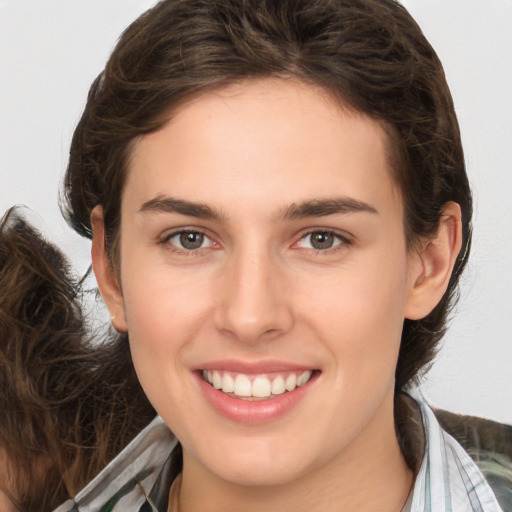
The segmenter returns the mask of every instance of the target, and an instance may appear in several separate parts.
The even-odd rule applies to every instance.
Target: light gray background
[[[459,115],[469,174],[475,193],[474,245],[469,269],[463,280],[462,296],[455,319],[436,362],[423,387],[432,404],[459,412],[483,416],[512,423],[512,62],[512,0],[404,0],[443,61]],[[73,233],[62,220],[57,205],[59,183],[64,171],[71,134],[83,107],[89,85],[103,66],[118,36],[126,25],[154,2],[150,0],[0,0],[0,213],[13,204],[26,204],[39,215],[38,223],[71,257],[78,272],[83,272],[89,264],[89,244]]]

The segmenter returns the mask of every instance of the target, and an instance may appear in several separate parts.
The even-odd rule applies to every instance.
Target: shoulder
[[[512,426],[490,420],[477,417],[457,414],[437,409],[434,413],[442,428],[460,444],[477,465],[491,487],[504,510],[512,510]]]

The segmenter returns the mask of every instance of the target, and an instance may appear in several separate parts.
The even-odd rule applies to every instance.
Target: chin
[[[308,449],[308,444],[303,440],[296,439],[292,444],[286,442],[291,436],[277,438],[241,439],[237,441],[228,438],[225,443],[211,440],[197,450],[193,457],[207,472],[225,481],[235,485],[252,487],[256,486],[261,487],[285,485],[298,479],[314,465],[315,457]],[[215,445],[214,451],[210,448]]]
[[[217,476],[226,481],[239,486],[250,487],[268,487],[285,485],[300,478],[305,469],[296,461],[280,461],[276,464],[276,457],[272,460],[267,460],[249,461],[242,457],[242,460],[238,459],[232,463],[223,464],[222,467],[211,468]]]

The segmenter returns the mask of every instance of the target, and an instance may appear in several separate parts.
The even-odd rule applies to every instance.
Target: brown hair
[[[132,140],[157,129],[171,116],[172,109],[188,98],[211,88],[224,86],[234,81],[270,76],[296,79],[323,87],[346,106],[382,122],[389,135],[391,165],[405,204],[405,227],[408,243],[436,234],[444,203],[454,201],[461,205],[463,220],[463,250],[459,256],[447,291],[438,305],[426,318],[416,321],[405,320],[396,375],[396,388],[399,392],[420,376],[432,360],[438,343],[445,331],[447,316],[456,297],[457,283],[466,262],[470,246],[472,203],[464,162],[458,125],[451,97],[440,61],[418,26],[403,6],[392,0],[163,0],[133,23],[122,35],[104,70],[92,85],[85,110],[74,134],[65,184],[64,210],[70,224],[82,235],[91,236],[90,213],[97,204],[103,206],[107,248],[113,265],[118,261],[117,247],[121,199]]]
[[[39,512],[52,510],[66,499],[72,496],[115,456],[155,414],[141,390],[129,360],[129,352],[122,340],[109,340],[100,346],[94,345],[85,328],[79,300],[80,286],[70,276],[67,262],[56,248],[44,240],[23,218],[18,211],[11,209],[0,222],[0,422],[0,486],[19,510]]]

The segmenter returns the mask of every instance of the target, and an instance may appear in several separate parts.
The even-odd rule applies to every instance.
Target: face
[[[292,81],[266,80],[240,84],[203,95],[183,106],[162,129],[139,139],[134,146],[122,200],[120,242],[120,303],[116,327],[128,330],[134,363],[141,383],[153,405],[183,444],[185,465],[229,481],[250,484],[286,483],[331,464],[341,464],[383,445],[387,436],[395,440],[392,407],[395,369],[403,322],[412,288],[410,273],[413,255],[408,252],[404,235],[403,206],[386,157],[386,137],[382,126],[369,118],[338,107],[323,90]]]

